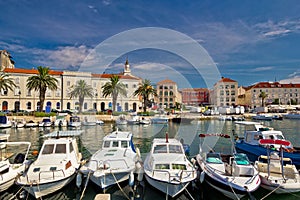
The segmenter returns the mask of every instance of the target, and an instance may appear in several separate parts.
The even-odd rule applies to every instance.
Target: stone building
[[[182,104],[192,106],[206,105],[209,104],[209,90],[206,88],[184,88],[179,90],[181,94],[182,98]]]
[[[75,109],[79,109],[79,101],[75,98],[70,99],[71,86],[75,85],[78,80],[85,80],[87,84],[91,85],[94,89],[94,94],[93,98],[85,97],[83,107],[83,112],[91,109],[101,111],[101,110],[112,109],[112,98],[108,97],[104,98],[102,92],[102,87],[105,83],[110,81],[110,77],[114,74],[95,74],[87,72],[65,71],[58,71],[50,70],[49,74],[58,80],[58,89],[55,91],[47,90],[44,109],[49,108],[58,110]],[[37,69],[22,69],[11,67],[6,67],[2,70],[10,75],[16,85],[13,91],[1,91],[0,102],[1,110],[22,110],[33,111],[38,109],[39,105],[39,96],[38,92],[30,91],[26,88],[27,79],[31,76],[38,74]],[[126,60],[123,73],[117,74],[120,78],[120,82],[126,85],[127,92],[127,96],[118,96],[117,109],[120,111],[128,111],[130,110],[137,111],[141,105],[138,96],[133,96],[133,93],[137,88],[142,79],[131,74],[128,60]]]
[[[176,106],[176,103],[181,103],[181,94],[178,92],[177,83],[171,80],[167,79],[157,83],[156,87],[157,91],[157,95],[156,100],[157,103],[160,108],[172,108]]]
[[[221,80],[220,80],[216,83],[214,85],[213,91],[210,93],[211,95],[210,99],[212,104],[213,105],[218,107],[231,106],[237,105],[238,87],[238,82],[229,78],[222,77]]]

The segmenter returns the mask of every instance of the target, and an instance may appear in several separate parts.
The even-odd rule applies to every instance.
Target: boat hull
[[[118,183],[128,180],[130,175],[130,172],[122,172],[120,173],[115,173],[103,174],[98,176],[95,174],[94,174],[90,176],[90,180],[95,184],[103,189],[107,188]]]
[[[37,183],[31,184],[32,183],[24,184],[25,185],[19,184],[19,185],[23,186],[26,191],[36,198],[39,198],[48,195],[57,191],[61,189],[71,182],[75,177],[76,173],[75,173],[70,176],[56,181],[44,183],[36,184]]]
[[[290,180],[293,182],[288,182],[280,184],[280,187],[279,184],[272,183],[265,177],[261,177],[261,187],[265,189],[270,191],[274,191],[277,194],[288,194],[293,193],[300,192],[300,183],[293,180]]]
[[[185,189],[189,184],[189,182],[181,182],[177,184],[170,183],[158,180],[152,178],[146,174],[145,177],[148,183],[155,188],[160,191],[166,194],[167,194],[173,198],[179,194],[183,191],[185,190]]]

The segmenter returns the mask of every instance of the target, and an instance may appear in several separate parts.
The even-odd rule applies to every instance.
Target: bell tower
[[[126,60],[124,68],[124,75],[131,75],[130,64],[129,66],[128,58],[126,58]]]

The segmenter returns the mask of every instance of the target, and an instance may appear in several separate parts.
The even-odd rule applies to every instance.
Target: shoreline
[[[215,120],[219,119],[220,116],[225,116],[241,118],[242,116],[245,120],[248,119],[253,119],[251,118],[257,114],[253,113],[249,113],[228,115],[203,115],[199,113],[182,113],[181,116],[186,118],[190,118],[196,120]],[[83,115],[79,114],[76,116],[78,116],[82,119],[86,116],[95,116],[96,120],[102,120],[103,122],[112,123],[116,121],[116,119],[120,116],[104,115]],[[12,121],[19,119],[24,119],[27,123],[27,121],[32,120],[35,122],[40,122],[43,118],[44,117],[27,116],[23,115],[25,116],[6,116]],[[174,113],[176,114],[164,115],[169,118],[169,122],[173,120],[171,119],[181,115],[178,113]],[[287,113],[266,113],[269,115],[282,115]],[[57,116],[52,116],[54,117],[50,117],[51,121],[55,121],[56,117]],[[139,117],[150,118],[155,117],[153,116],[141,116]],[[71,116],[72,115],[66,115],[66,119],[69,120]],[[131,115],[126,115],[127,117],[125,118],[129,119]]]

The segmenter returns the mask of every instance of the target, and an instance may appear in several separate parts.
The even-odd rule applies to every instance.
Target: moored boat
[[[166,139],[162,138],[154,138],[153,140],[151,149],[146,158],[144,162],[144,171],[147,182],[155,188],[159,190],[169,196],[174,197],[178,195],[186,189],[190,182],[197,178],[197,172],[195,168],[187,158],[184,152],[183,147],[179,140],[175,139],[169,139],[166,135]]]
[[[244,136],[237,139],[235,143],[235,147],[237,151],[243,153],[247,154],[248,158],[253,162],[257,161],[258,157],[262,155],[267,155],[267,150],[266,145],[259,144],[259,139],[272,139],[276,140],[287,141],[286,140],[282,132],[278,130],[274,130],[273,128],[265,126],[259,123],[246,121],[244,122],[236,122],[237,125],[241,125],[245,126]],[[298,169],[300,169],[300,148],[294,146],[289,142],[290,145],[281,147],[284,148],[283,154],[285,158],[290,158]],[[271,151],[279,152],[280,145],[276,144],[272,144]]]
[[[68,124],[69,127],[77,128],[81,126],[81,124],[80,117],[78,116],[71,116]]]
[[[6,190],[13,185],[18,175],[25,171],[28,166],[31,163],[27,159],[28,154],[31,144],[30,142],[1,142],[0,151],[0,192],[2,192]],[[12,153],[12,148],[17,149],[22,149],[25,151],[20,152]]]
[[[10,128],[12,125],[12,123],[10,119],[6,116],[0,116],[0,129]]]
[[[102,147],[96,152],[92,156],[89,161],[86,165],[82,170],[85,174],[90,172],[90,180],[102,189],[107,188],[113,185],[124,181],[129,179],[129,178],[133,179],[134,174],[133,174],[136,170],[136,162],[140,160],[140,155],[136,153],[133,141],[133,136],[131,132],[117,130],[107,135],[103,138],[103,142]]]
[[[49,138],[45,140],[41,148],[41,150],[36,160],[32,163],[28,169],[23,175],[18,177],[16,183],[26,190],[29,193],[36,198],[40,198],[44,196],[48,195],[62,188],[72,181],[76,175],[81,164],[82,155],[79,151],[76,140],[75,136],[78,136],[82,133],[78,131],[56,131],[51,133],[44,136]]]
[[[197,164],[199,165],[201,174],[200,177],[200,182],[205,181],[209,185],[222,193],[226,196],[232,199],[239,199],[248,194],[249,193],[253,192],[259,188],[261,181],[257,171],[254,167],[250,162],[245,154],[233,152],[232,154],[224,154],[210,150],[209,152],[203,152],[200,145],[200,153],[196,157]],[[210,136],[219,137],[230,138],[230,135],[218,134],[200,134],[200,138]]]
[[[282,149],[281,147],[280,155],[276,152],[272,152],[268,151],[268,156],[263,155],[259,156],[258,160],[255,163],[256,168],[258,171],[261,178],[261,186],[266,189],[279,194],[284,193],[290,194],[291,193],[300,192],[300,177],[299,172],[296,167],[292,162],[291,158],[285,158],[283,155]],[[268,145],[268,149],[272,145],[276,144],[286,146],[288,141],[276,140],[267,140],[263,139],[258,142],[264,145]]]

